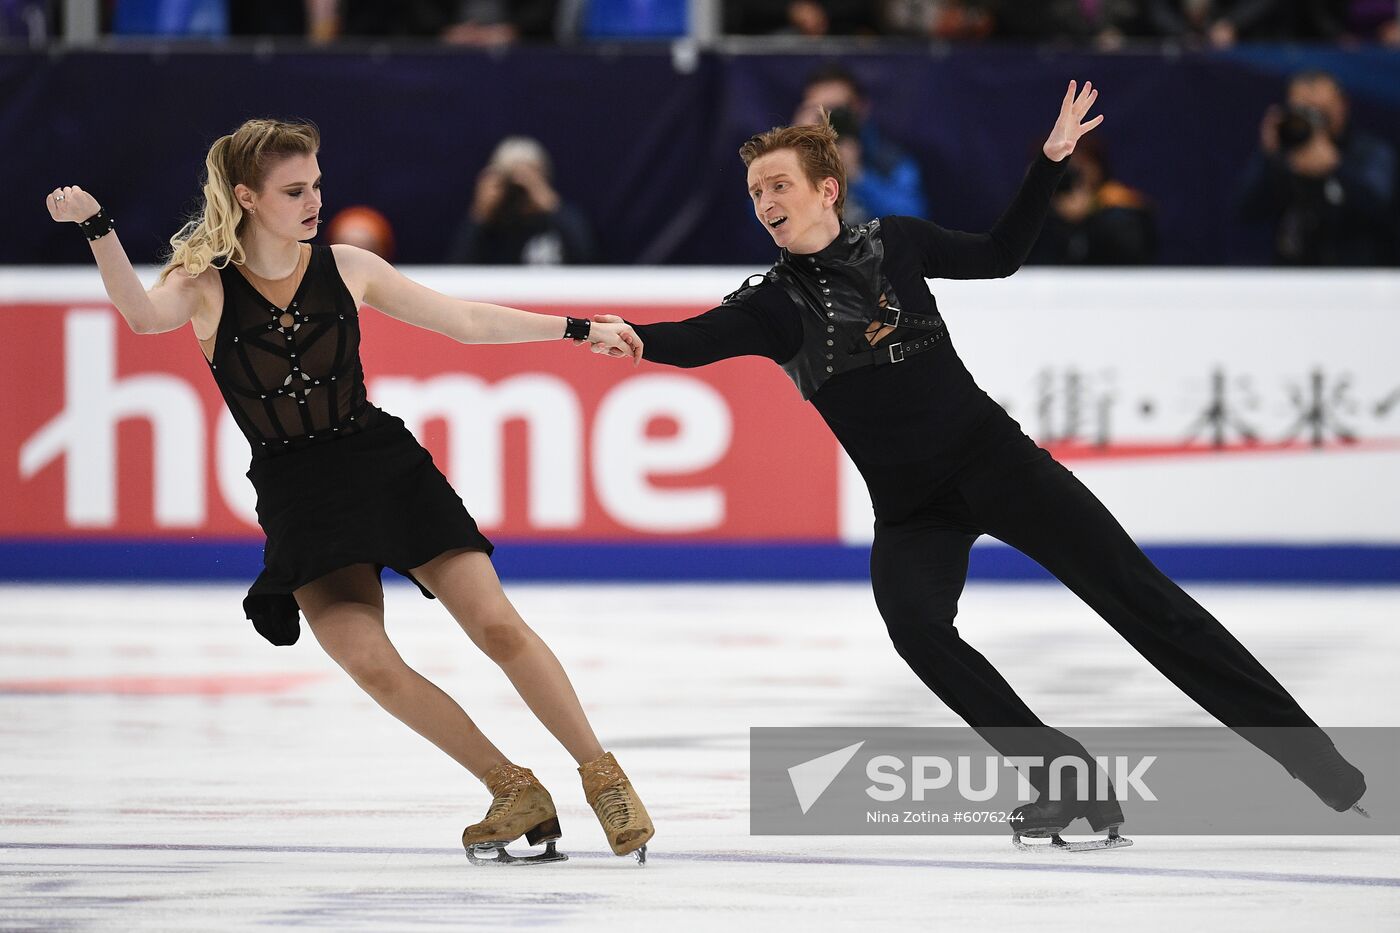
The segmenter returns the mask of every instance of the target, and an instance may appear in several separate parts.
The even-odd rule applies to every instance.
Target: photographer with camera
[[[541,143],[530,137],[514,136],[503,139],[478,177],[472,206],[446,257],[447,263],[512,265],[519,264],[549,265],[590,263],[596,259],[592,228],[580,210],[563,201],[551,183],[551,162]]]
[[[1146,265],[1155,262],[1158,239],[1155,210],[1148,196],[1113,177],[1101,138],[1090,136],[1082,139],[1050,202],[1050,212],[1029,257],[1032,264],[1073,265]]]
[[[840,64],[830,64],[810,74],[804,84],[803,96],[796,109],[792,121],[793,125],[813,125],[826,123],[828,113],[840,136],[839,147],[849,184],[846,194],[846,218],[853,223],[863,222],[856,219],[893,215],[925,217],[928,213],[921,171],[914,158],[884,136],[869,118],[871,102],[855,75]]]
[[[1291,78],[1284,106],[1271,105],[1261,121],[1261,147],[1246,172],[1240,211],[1245,220],[1270,223],[1273,228],[1273,256],[1280,265],[1335,266],[1385,265],[1394,262],[1396,153],[1386,142],[1348,125],[1348,100],[1337,79],[1323,71],[1305,71]]]

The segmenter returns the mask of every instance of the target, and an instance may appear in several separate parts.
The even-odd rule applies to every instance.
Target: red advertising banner
[[[371,401],[404,419],[435,458],[487,533],[515,539],[692,539],[836,541],[838,534],[836,445],[815,412],[803,403],[782,372],[763,359],[734,360],[695,371],[602,358],[568,343],[465,347],[366,309],[362,314],[366,377]],[[132,537],[178,539],[256,537],[247,444],[228,417],[191,330],[138,337],[105,301],[0,303],[0,468],[0,538]],[[705,308],[671,303],[633,316],[640,321],[677,319]],[[531,304],[537,310],[583,317],[618,307]]]

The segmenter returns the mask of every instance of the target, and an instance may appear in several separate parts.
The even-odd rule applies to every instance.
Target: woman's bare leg
[[[388,638],[384,627],[382,586],[372,565],[356,565],[337,570],[298,589],[294,595],[320,645],[381,707],[450,756],[480,779],[490,770],[508,759],[487,739],[454,700],[407,665]]]
[[[505,595],[488,556],[482,552],[459,550],[444,553],[411,573],[441,601],[473,641],[491,659],[500,666],[533,713],[580,764],[599,758],[605,753],[587,719],[565,671],[545,642],[528,627]]]

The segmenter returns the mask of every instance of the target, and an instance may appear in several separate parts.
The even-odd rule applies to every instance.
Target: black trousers
[[[1306,727],[1289,731],[1309,744],[1329,742],[1295,700],[1217,620],[1153,565],[1101,502],[1062,465],[1024,436],[983,459],[906,519],[877,522],[871,556],[871,574],[875,598],[897,652],[930,689],[1005,756],[1030,754],[1087,756],[1077,742],[1045,726],[987,659],[961,638],[954,623],[974,540],[985,532],[1035,559],[1100,615],[1148,661],[1202,707],[1292,771],[1299,749],[1282,743],[1273,727]],[[1252,734],[1249,727],[1267,727],[1264,733]],[[1017,742],[1015,735],[1040,737]]]

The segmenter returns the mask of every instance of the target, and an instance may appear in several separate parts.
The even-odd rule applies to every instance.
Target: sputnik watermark
[[[750,831],[756,835],[958,834],[1007,832],[1030,812],[1022,806],[1071,799],[1081,827],[1122,815],[1139,832],[1175,834],[1326,834],[1379,835],[1400,833],[1400,786],[1373,779],[1366,795],[1372,820],[1350,819],[1322,803],[1312,787],[1280,766],[1311,740],[1308,730],[1253,728],[1237,732],[1221,727],[1080,728],[1071,736],[1047,728],[1003,729],[861,727],[779,728],[754,727],[750,736]],[[1368,777],[1391,773],[1400,757],[1400,729],[1332,729],[1333,740]]]
[[[1001,780],[1009,769],[1015,776],[1016,798],[1021,804],[1038,798],[1032,787],[1029,771],[1046,765],[1043,757],[956,756],[953,760],[942,756],[916,755],[907,760],[883,753],[867,760],[865,774],[871,784],[864,789],[870,799],[884,803],[908,799],[921,803],[930,792],[942,791],[954,786],[963,800],[980,803],[997,798]],[[1095,756],[1093,769],[1081,758],[1063,756],[1053,759],[1048,766],[1048,800],[1058,800],[1073,787],[1073,800],[1158,800],[1143,778],[1158,756]],[[788,774],[803,814],[807,813],[865,743],[859,742],[789,767]],[[981,762],[980,779],[976,763]]]
[[[884,803],[907,798],[922,802],[928,792],[952,787],[955,777],[957,793],[970,802],[985,802],[998,796],[1001,776],[1009,769],[1016,775],[1016,801],[1024,803],[1037,798],[1030,781],[1029,769],[1045,766],[1044,757],[1022,756],[1006,758],[987,756],[981,759],[980,787],[974,756],[959,756],[953,761],[941,756],[913,756],[909,762],[909,778],[902,774],[906,761],[893,755],[878,755],[867,761],[866,776],[872,783],[865,791],[870,798]],[[1052,759],[1048,767],[1049,800],[1059,800],[1069,796],[1070,786],[1075,800],[1134,800],[1156,801],[1157,797],[1144,781],[1145,774],[1157,759],[1156,755],[1138,756],[1095,756],[1096,768],[1091,769],[1085,760],[1067,755]],[[1073,772],[1072,784],[1066,778],[1066,772]]]

